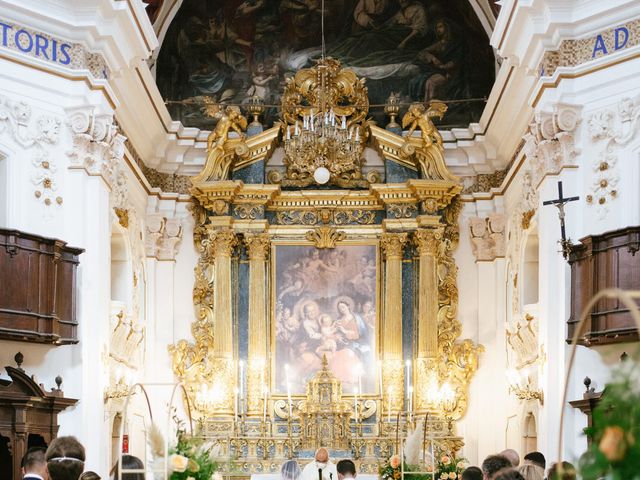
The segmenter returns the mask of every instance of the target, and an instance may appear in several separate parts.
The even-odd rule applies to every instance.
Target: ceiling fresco
[[[386,123],[382,105],[392,92],[399,93],[400,103],[435,100],[458,100],[451,104],[440,126],[463,126],[478,120],[495,78],[495,60],[486,33],[466,0],[325,0],[325,33],[326,55],[337,59],[366,79],[371,105],[370,114],[381,126]],[[262,119],[268,126],[279,117],[278,107],[286,78],[301,68],[312,66],[321,54],[321,0],[185,0],[167,32],[157,63],[157,84],[173,118],[187,126],[210,129],[213,121],[202,110],[202,97],[208,96],[221,103],[243,105],[253,96],[260,96],[268,107]]]

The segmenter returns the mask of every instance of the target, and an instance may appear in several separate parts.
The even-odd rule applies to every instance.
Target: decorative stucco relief
[[[49,152],[59,141],[59,137],[61,120],[55,116],[47,115],[34,116],[32,107],[24,101],[16,102],[11,100],[7,97],[0,95],[0,135],[4,134],[9,136],[13,141],[25,150],[32,150],[31,164],[35,167],[30,179],[34,187],[34,196],[46,206],[55,205],[62,205],[63,199],[58,191],[59,185],[57,174],[58,170],[54,155]]]
[[[492,214],[487,217],[478,217],[470,218],[470,228],[472,248],[473,253],[477,261],[491,261],[499,257],[504,257],[506,249],[505,238],[505,216],[502,214]]]
[[[617,113],[609,108],[602,109],[593,113],[590,117],[588,123],[588,131],[597,153],[593,159],[591,167],[592,177],[588,193],[586,197],[587,204],[595,208],[597,216],[601,219],[605,217],[609,210],[609,205],[618,197],[620,176],[618,165],[618,159],[619,151],[630,143],[638,132],[640,124],[640,96],[633,99],[627,97],[618,102]]]
[[[183,232],[182,219],[177,217],[175,218],[168,218],[162,213],[147,214],[145,244],[146,256],[155,258],[162,261],[175,260],[182,238]]]
[[[565,104],[555,104],[552,112],[540,111],[536,113],[534,121],[530,124],[529,129],[523,138],[525,142],[523,150],[530,162],[534,184],[538,184],[545,175],[558,173],[564,167],[573,164],[576,156],[579,152],[574,143],[574,132],[580,121],[581,107]]]

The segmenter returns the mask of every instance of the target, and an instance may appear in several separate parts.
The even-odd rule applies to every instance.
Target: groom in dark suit
[[[23,480],[47,480],[49,479],[45,457],[46,448],[42,447],[31,447],[22,458],[21,467],[23,476]]]

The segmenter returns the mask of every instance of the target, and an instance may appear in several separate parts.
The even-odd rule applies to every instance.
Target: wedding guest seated
[[[546,460],[544,456],[541,452],[534,451],[529,453],[524,457],[525,463],[530,463],[536,465],[540,467],[544,470],[546,467]]]
[[[338,480],[353,479],[357,476],[356,467],[353,461],[347,459],[343,459],[338,462],[336,466],[337,471],[338,475]]]
[[[483,478],[483,474],[481,469],[475,466],[470,466],[463,471],[461,476],[462,480],[482,480]]]
[[[27,450],[21,461],[21,469],[23,476],[23,480],[47,480],[48,478],[45,456],[46,448],[42,447],[32,447]]]
[[[560,463],[553,463],[549,469],[547,473],[547,480],[576,480],[576,471],[574,466],[568,462],[564,461]]]
[[[45,458],[47,465],[50,480],[77,480],[84,470],[85,454],[85,450],[81,443],[73,436],[62,436],[53,440],[46,451]]]
[[[79,480],[101,480],[101,477],[96,473],[92,471],[85,471],[80,475]]]
[[[302,471],[297,461],[295,460],[288,460],[282,464],[280,472],[282,480],[297,480],[300,478]]]
[[[512,467],[510,460],[505,457],[501,455],[489,455],[483,462],[481,467],[483,474],[483,480],[493,480],[495,474],[499,471],[503,469]]]
[[[517,468],[517,471],[523,476],[525,480],[544,480],[544,470],[537,465],[526,463]]]
[[[138,457],[131,455],[126,454],[122,456],[121,462],[122,468],[122,480],[145,480],[145,475],[141,472],[134,473],[130,472],[127,472],[127,470],[143,470],[144,466],[143,462]],[[117,462],[113,469],[114,473],[113,480],[119,480],[118,473],[118,466]]]
[[[513,467],[518,467],[520,462],[520,458],[518,453],[515,450],[511,449],[506,449],[498,454],[507,458],[511,463]]]
[[[493,476],[494,480],[524,480],[524,478],[516,469],[512,468],[507,468],[499,471]]]

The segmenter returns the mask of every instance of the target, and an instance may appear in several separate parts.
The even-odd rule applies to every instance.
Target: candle
[[[409,394],[409,387],[411,384],[411,362],[412,361],[408,360],[405,362],[406,368],[406,375],[405,373],[406,379],[406,386],[407,398],[408,400]]]
[[[285,364],[286,385],[287,391],[288,404],[289,414],[289,418],[292,418],[292,407],[291,390],[289,376],[289,365]]]
[[[391,420],[391,416],[392,398],[392,388],[393,387],[389,386],[387,391],[388,395],[388,422],[392,421]]]
[[[237,419],[238,413],[238,394],[239,392],[237,387],[235,388],[234,389],[234,419]]]
[[[359,392],[360,391],[356,390],[354,396],[354,407],[355,417],[355,421],[357,424],[359,420],[358,405],[358,396]]]
[[[343,115],[342,118],[342,122],[341,127],[344,131],[346,128],[346,116]]]
[[[408,414],[409,422],[413,421],[412,420],[412,403],[413,391],[413,387],[411,384],[408,389],[409,393],[408,402]]]
[[[263,384],[263,422],[266,423],[267,409],[267,403],[268,391],[267,387]]]
[[[381,399],[383,395],[383,389],[382,370],[382,361],[378,359],[377,365],[378,363],[378,368],[379,392]]]
[[[358,393],[361,394],[362,392],[362,367],[359,367],[358,374]]]
[[[244,401],[243,403],[244,395],[244,386],[243,388],[244,382],[244,361],[240,359],[239,364],[239,382],[238,390],[239,388],[240,414],[244,413]]]

